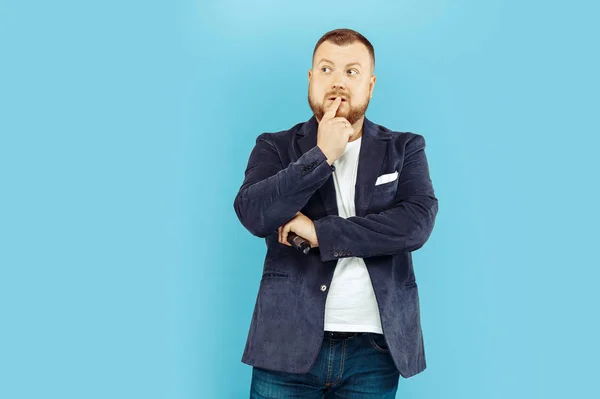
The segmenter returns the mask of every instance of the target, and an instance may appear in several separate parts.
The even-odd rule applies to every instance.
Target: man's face
[[[308,73],[309,82],[308,95],[309,104],[318,121],[322,120],[323,115],[332,103],[336,96],[342,96],[342,101],[335,116],[345,118],[353,124],[363,117],[371,98],[376,79],[372,72],[372,61],[366,46],[359,42],[355,42],[349,45],[339,46],[326,40],[318,47],[313,60],[312,68]]]

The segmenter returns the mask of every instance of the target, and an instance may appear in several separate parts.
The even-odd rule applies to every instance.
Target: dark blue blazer
[[[338,215],[335,189],[332,175],[334,168],[327,163],[325,154],[316,146],[318,123],[314,116],[308,122],[298,124],[289,130],[259,135],[249,158],[244,180],[234,200],[234,209],[242,225],[254,235],[265,239],[267,247],[262,276],[242,361],[247,364],[267,369],[297,373],[307,373],[315,362],[323,340],[325,301],[338,258],[364,257],[378,303],[384,336],[397,369],[405,379],[421,372],[426,366],[420,318],[418,290],[410,253],[422,247],[432,232],[438,206],[430,178],[423,136],[416,134],[393,131],[364,119],[355,193],[356,217],[343,218]],[[279,243],[277,229],[295,216],[298,210],[314,221],[319,244],[307,256],[292,248]],[[398,171],[398,179],[375,186],[378,176]]]

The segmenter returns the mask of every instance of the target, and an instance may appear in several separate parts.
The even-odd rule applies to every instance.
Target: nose
[[[335,80],[332,85],[332,89],[337,90],[344,90],[345,88],[345,84],[343,81],[339,80]]]
[[[343,73],[338,73],[340,72],[333,74],[332,83],[332,89],[335,90],[344,90],[346,87],[345,78],[345,74]]]

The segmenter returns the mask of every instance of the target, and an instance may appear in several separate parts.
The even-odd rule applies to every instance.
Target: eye
[[[328,73],[331,69],[331,68],[327,66],[323,66],[322,68],[321,66],[321,71],[325,73]]]
[[[348,74],[352,75],[356,75],[358,74],[358,70],[354,69],[351,69],[347,71],[348,73]]]

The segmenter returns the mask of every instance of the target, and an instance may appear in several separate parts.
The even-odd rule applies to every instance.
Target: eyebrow
[[[318,61],[317,65],[323,63],[321,62],[326,62],[331,64],[335,64],[332,61],[324,58],[322,58],[322,59]],[[354,62],[347,64],[346,67],[354,65],[363,66],[358,62]]]

